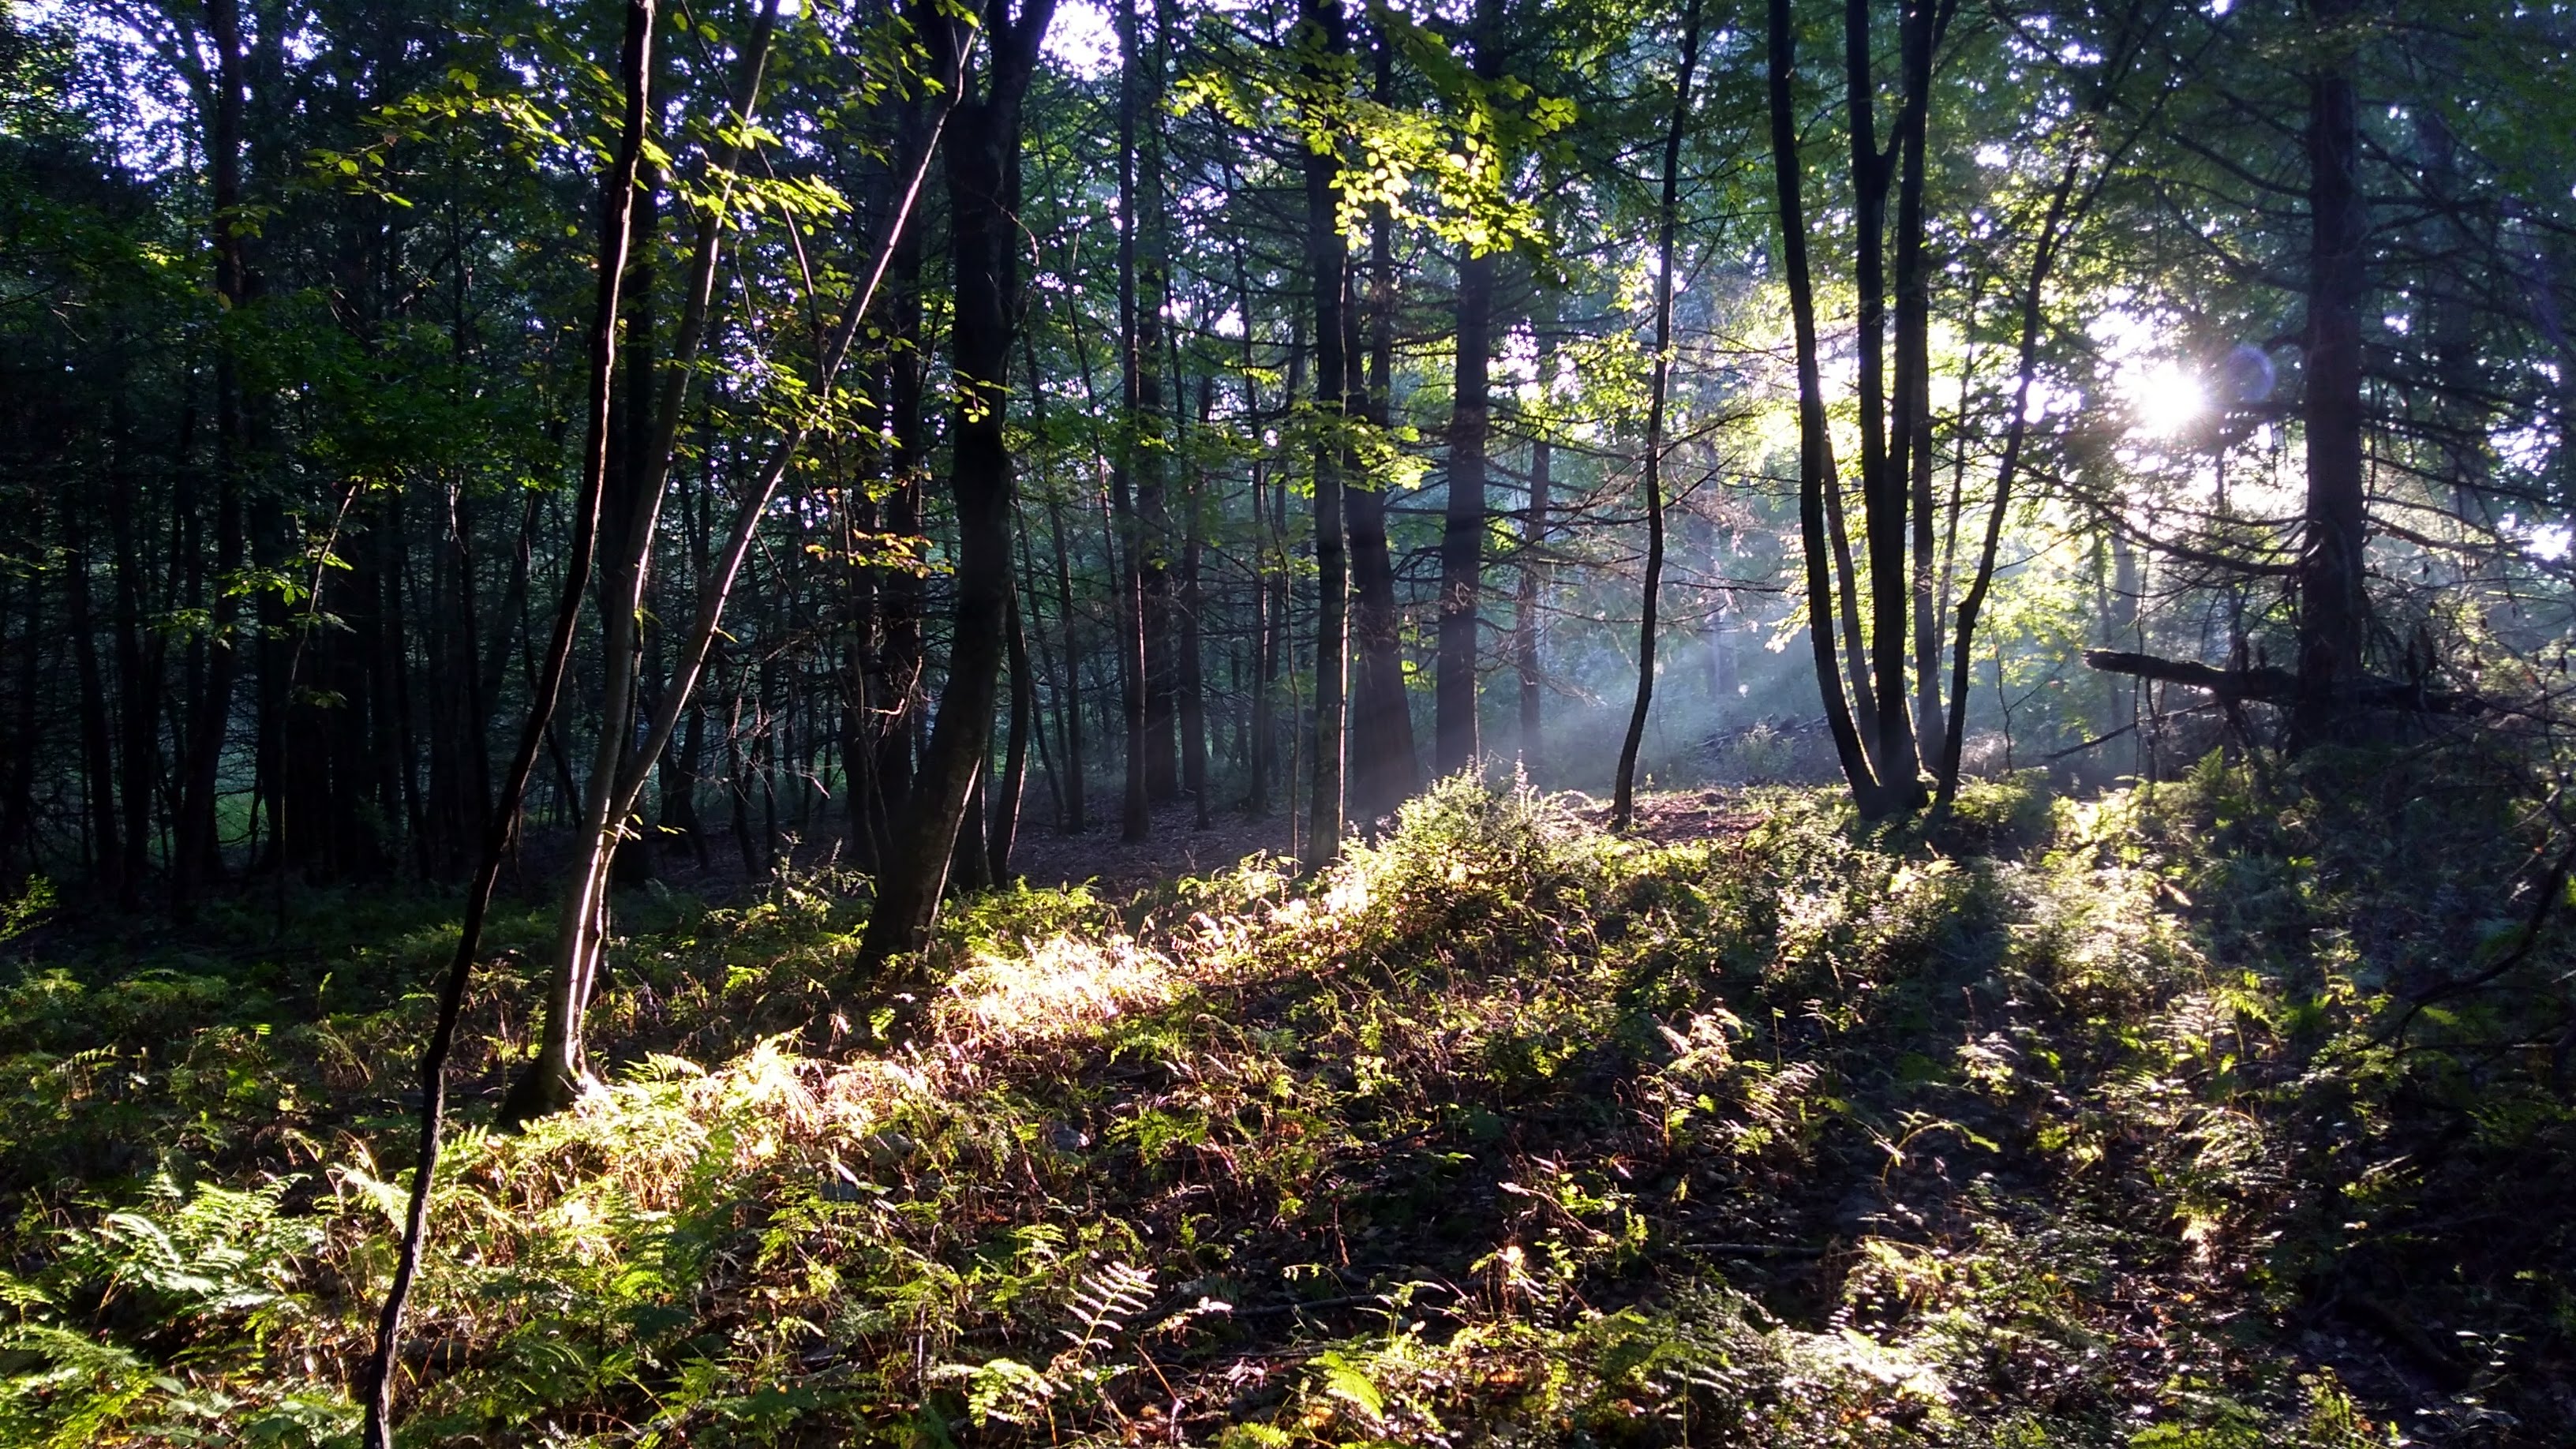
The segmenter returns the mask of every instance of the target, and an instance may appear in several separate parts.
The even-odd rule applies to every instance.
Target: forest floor
[[[1985,785],[1941,826],[1858,826],[1828,791],[1700,791],[1649,797],[1635,833],[1608,835],[1598,802],[1444,785],[1319,880],[1299,883],[1259,856],[1264,826],[1160,820],[1152,849],[1029,833],[1034,885],[958,904],[919,970],[892,982],[847,975],[865,906],[819,865],[713,905],[673,881],[626,897],[593,1045],[605,1081],[572,1111],[506,1137],[479,1126],[526,1046],[547,914],[505,910],[472,1002],[430,1259],[403,1362],[406,1444],[1389,1444],[2096,1445],[2143,1449],[2576,1442],[2575,1193],[2562,939],[2539,904],[2538,826],[2512,795],[2380,760],[2325,785],[2211,763],[2183,781],[2080,801]],[[296,899],[287,937],[258,901],[176,936],[66,920],[17,935],[0,975],[0,1190],[24,1205],[0,1235],[0,1444],[351,1443],[351,1386],[389,1266],[426,992],[453,940],[451,899],[376,892]]]

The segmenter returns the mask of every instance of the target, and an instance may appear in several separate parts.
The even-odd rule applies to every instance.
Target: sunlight
[[[2156,437],[2175,437],[2199,421],[2209,412],[2209,400],[2204,384],[2178,362],[2168,359],[2124,373],[2120,389],[2129,406],[2133,432]]]
[[[1092,81],[1110,73],[1118,63],[1117,37],[1108,8],[1090,0],[1073,0],[1056,8],[1043,43],[1043,53],[1074,76]]]
[[[1123,938],[1100,944],[1062,935],[1031,945],[1024,960],[982,953],[950,980],[933,1016],[957,1040],[999,1044],[1060,1039],[1095,1028],[1128,1010],[1150,1008],[1168,1001],[1176,988],[1168,960]]]

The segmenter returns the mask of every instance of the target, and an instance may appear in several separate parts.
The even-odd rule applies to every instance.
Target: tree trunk
[[[1866,694],[1877,725],[1871,754],[1886,809],[1911,809],[1922,803],[1917,752],[1911,725],[1906,676],[1908,645],[1908,485],[1903,448],[1891,448],[1888,423],[1889,393],[1885,354],[1887,277],[1885,271],[1886,209],[1892,168],[1877,148],[1868,0],[1845,0],[1846,110],[1855,198],[1859,408],[1864,542],[1871,582],[1868,642],[1871,676]],[[1904,23],[1910,26],[1923,0],[1913,0]],[[1910,116],[1900,115],[1899,131],[1911,125]],[[1898,431],[1905,429],[1900,398]]]
[[[1314,409],[1322,432],[1315,450],[1313,498],[1318,605],[1308,842],[1303,863],[1311,873],[1337,858],[1344,832],[1345,683],[1349,625],[1342,466],[1348,448],[1341,431],[1348,424],[1345,316],[1349,291],[1348,245],[1339,227],[1334,183],[1340,170],[1339,139],[1331,117],[1309,117],[1308,129],[1331,136],[1331,145],[1319,153],[1311,139],[1304,161],[1308,276],[1316,318]],[[1312,28],[1327,64],[1309,69],[1309,83],[1326,84],[1334,73],[1329,67],[1348,52],[1348,34],[1340,0],[1300,0],[1300,25]]]
[[[1060,500],[1050,493],[1048,509],[1065,664],[1062,726],[1065,766],[1065,812],[1061,832],[1079,836],[1087,827],[1088,774],[1080,704],[1080,653],[1070,575],[1069,546]]]
[[[514,1123],[568,1106],[586,1075],[582,1023],[601,968],[610,869],[629,830],[633,800],[667,733],[637,749],[633,735],[645,582],[663,498],[684,413],[687,383],[706,329],[721,252],[723,202],[707,203],[698,224],[680,319],[670,341],[669,365],[657,378],[652,371],[652,313],[641,306],[630,324],[630,387],[621,498],[604,512],[601,588],[603,678],[600,728],[582,801],[579,853],[559,917],[557,949],[535,1056],[502,1105],[503,1120]],[[766,0],[742,56],[729,110],[736,138],[748,127],[757,101],[780,0]],[[655,179],[640,175],[627,244],[639,267],[635,282],[640,293],[652,286],[648,261],[656,238]],[[700,179],[728,187],[739,139],[710,157]],[[630,751],[640,766],[635,788],[623,786]]]
[[[92,565],[84,510],[73,506],[63,512],[65,623],[73,647],[78,689],[79,757],[90,865],[95,883],[108,891],[120,891],[125,858],[121,848],[114,788],[115,771],[108,710],[90,601]]]
[[[2356,0],[2308,0],[2322,57],[2308,78],[2307,156],[2310,168],[2310,232],[2305,379],[2302,419],[2305,432],[2307,488],[2298,571],[2298,693],[2290,721],[2294,747],[2330,739],[2339,724],[2338,685],[2362,673],[2368,605],[2363,579],[2366,511],[2363,437],[2361,307],[2367,288],[2368,205],[2358,182],[2360,147],[2354,61]]]
[[[110,523],[116,551],[116,653],[120,700],[119,765],[125,859],[118,876],[120,907],[130,912],[139,908],[151,853],[151,801],[159,771],[160,752],[157,719],[161,704],[164,649],[163,636],[157,629],[144,639],[145,589],[137,539],[136,510],[138,487],[131,469],[120,470],[110,501]]]
[[[1182,787],[1192,802],[1196,829],[1209,827],[1208,757],[1202,625],[1205,600],[1201,579],[1203,545],[1201,481],[1195,477],[1184,505],[1177,639],[1177,710],[1180,726]],[[1209,390],[1213,379],[1202,379],[1200,417],[1203,425],[1212,406]]]
[[[1895,283],[1895,455],[1891,461],[1890,487],[1906,487],[1911,528],[1914,699],[1913,736],[1928,749],[1941,727],[1939,668],[1940,616],[1934,585],[1937,557],[1932,474],[1933,446],[1930,395],[1929,304],[1924,215],[1930,79],[1936,20],[1932,0],[1911,0],[1901,18],[1901,83],[1905,109],[1898,122],[1899,175]]]
[[[1545,431],[1553,420],[1542,420],[1531,442],[1527,508],[1521,539],[1522,558],[1515,604],[1514,653],[1518,677],[1518,739],[1521,771],[1534,781],[1545,772],[1542,631],[1541,605],[1546,576],[1545,555],[1552,482],[1553,447]],[[1538,372],[1543,381],[1552,376],[1553,356],[1550,337],[1540,338]]]
[[[1012,468],[1004,426],[1012,322],[1018,297],[1015,274],[1021,107],[1054,0],[1028,0],[1015,19],[1006,0],[998,0],[986,11],[987,56],[983,95],[962,95],[952,116],[946,170],[951,206],[951,253],[955,299],[951,362],[961,403],[952,422],[952,481],[958,529],[950,666],[915,799],[901,826],[858,957],[863,974],[924,946],[934,922],[949,857],[975,779],[985,766],[1013,589],[1010,547]],[[926,27],[953,55],[969,39],[963,25],[943,20]]]
[[[1002,770],[993,790],[992,822],[987,841],[988,856],[987,881],[993,887],[1007,886],[1016,878],[1011,864],[1019,826],[1035,707],[1035,687],[1024,617],[1016,591],[1009,605],[1006,627],[1008,635],[1009,715]]]
[[[1613,828],[1624,832],[1633,824],[1636,770],[1653,695],[1660,591],[1666,548],[1665,505],[1661,472],[1672,355],[1673,270],[1676,263],[1680,153],[1688,122],[1701,38],[1700,0],[1688,0],[1673,107],[1665,139],[1658,224],[1653,355],[1643,463],[1648,539],[1642,587],[1637,682],[1634,701],[1618,762],[1613,806]]]
[[[525,791],[568,667],[591,567],[604,480],[615,340],[631,201],[647,128],[653,13],[651,0],[629,0],[621,68],[625,94],[622,143],[602,180],[597,294],[587,347],[590,375],[582,477],[565,579],[543,668],[468,898],[457,949],[439,998],[438,1014],[419,1069],[422,1100],[418,1145],[401,1246],[365,1373],[363,1443],[370,1449],[394,1449],[392,1395],[403,1318],[425,1245],[429,1204],[443,1128],[445,1073],[490,902]]]
[[[209,614],[208,657],[203,686],[192,703],[184,746],[171,871],[171,904],[175,917],[190,920],[203,883],[222,874],[217,828],[217,799],[221,761],[228,734],[240,652],[237,646],[238,595],[222,585],[239,572],[244,552],[242,394],[235,344],[229,326],[217,328],[215,371],[216,415],[216,586]],[[206,0],[208,30],[215,49],[213,113],[208,119],[207,160],[211,181],[212,237],[217,295],[227,313],[237,313],[250,294],[241,174],[243,84],[241,38],[236,0]]]
[[[1945,806],[1954,799],[1960,782],[1974,634],[1991,584],[2027,429],[2028,408],[2036,375],[2044,287],[2058,249],[2082,159],[2080,150],[2069,157],[2052,194],[2022,298],[2018,378],[1990,512],[1974,576],[1957,609],[1948,719],[1936,776],[1936,803]]]
[[[41,849],[35,836],[34,787],[38,754],[38,700],[43,678],[44,581],[32,573],[24,586],[25,604],[14,715],[9,733],[10,756],[4,796],[0,796],[0,870],[9,869],[15,860],[24,864],[5,880],[13,895],[25,878],[41,872]],[[38,520],[29,520],[29,543],[38,543]]]
[[[1352,818],[1366,830],[1390,815],[1419,788],[1418,762],[1402,650],[1403,617],[1396,598],[1383,483],[1352,477],[1344,489],[1353,596],[1349,633],[1356,666],[1348,744],[1349,806]],[[1390,427],[1395,293],[1392,211],[1382,204],[1372,209],[1368,307],[1344,311],[1347,411],[1365,419],[1382,437]],[[1392,51],[1383,32],[1373,35],[1376,96],[1380,105],[1392,103]],[[1364,320],[1368,338],[1365,375],[1359,339]]]
[[[1434,770],[1442,776],[1470,768],[1480,751],[1477,671],[1490,419],[1488,388],[1496,257],[1471,242],[1459,257],[1453,415],[1450,428],[1442,539],[1435,694]],[[1501,0],[1477,0],[1472,27],[1474,73],[1490,82],[1501,77]]]
[[[1881,797],[1844,692],[1834,613],[1834,576],[1827,535],[1828,491],[1838,488],[1823,397],[1813,284],[1809,264],[1798,145],[1799,119],[1794,97],[1795,29],[1790,0],[1769,0],[1767,11],[1767,90],[1784,278],[1790,298],[1799,387],[1800,449],[1800,522],[1813,664],[1828,726],[1843,771],[1863,815],[1879,814]]]

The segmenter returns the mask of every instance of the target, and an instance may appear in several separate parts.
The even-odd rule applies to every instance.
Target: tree
[[[946,160],[954,307],[952,365],[957,391],[951,481],[959,538],[949,672],[913,806],[898,831],[898,849],[878,883],[878,900],[859,951],[862,968],[879,969],[898,955],[920,949],[934,921],[951,852],[973,785],[985,767],[1013,594],[1010,516],[1013,482],[1004,425],[1013,319],[1019,294],[1015,262],[1022,107],[1052,10],[1052,0],[992,0],[979,14],[986,47],[981,67],[954,67],[966,79],[949,121]],[[974,34],[962,20],[948,19],[927,26],[937,58],[961,54]]]
[[[1670,387],[1674,277],[1678,223],[1681,147],[1690,118],[1692,84],[1699,57],[1701,33],[1699,0],[1686,0],[1673,104],[1664,140],[1658,219],[1654,306],[1654,346],[1642,466],[1648,533],[1641,599],[1637,689],[1619,757],[1613,811],[1614,828],[1625,831],[1633,822],[1636,766],[1653,694],[1661,582],[1665,561],[1665,501],[1662,480],[1665,411]]]

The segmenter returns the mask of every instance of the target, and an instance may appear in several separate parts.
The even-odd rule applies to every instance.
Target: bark
[[[217,834],[217,792],[238,670],[238,596],[227,585],[240,569],[244,553],[242,392],[231,322],[217,328],[215,367],[216,421],[216,558],[203,684],[191,705],[183,752],[171,867],[171,903],[174,916],[189,921],[203,883],[221,874],[222,862]],[[211,236],[218,299],[227,314],[237,313],[250,296],[242,186],[243,59],[237,0],[206,0],[207,30],[216,52],[207,141],[213,219]]]
[[[1056,583],[1065,665],[1062,730],[1065,754],[1065,813],[1061,828],[1066,835],[1080,835],[1087,827],[1088,774],[1080,707],[1079,642],[1077,638],[1068,542],[1060,499],[1050,493],[1048,511],[1056,571]]]
[[[35,837],[34,784],[40,745],[38,737],[38,702],[43,676],[44,583],[40,576],[29,576],[24,587],[25,603],[14,714],[9,735],[11,760],[4,799],[0,799],[0,869],[7,869],[13,856],[23,860],[23,869],[7,882],[13,890],[41,869],[40,849]],[[36,533],[35,520],[30,520],[30,536]]]
[[[843,708],[840,735],[845,841],[857,869],[873,874],[882,863],[873,802],[876,619],[878,598],[877,569],[861,565],[862,538],[876,533],[879,509],[866,484],[864,467],[845,491],[838,517],[843,529],[841,553],[846,562],[843,585],[840,681]],[[699,531],[692,529],[693,549]]]
[[[1145,583],[1150,545],[1137,496],[1143,394],[1138,355],[1138,236],[1141,226],[1136,139],[1138,50],[1137,17],[1133,0],[1123,0],[1116,15],[1121,62],[1118,109],[1118,188],[1120,223],[1117,255],[1118,293],[1119,424],[1111,460],[1111,501],[1115,525],[1114,562],[1120,588],[1121,692],[1125,776],[1122,799],[1122,839],[1142,841],[1150,831],[1150,805],[1154,797],[1154,747],[1150,739],[1154,710],[1150,699],[1154,624]]]
[[[943,889],[948,896],[970,896],[989,891],[995,883],[990,873],[991,859],[987,841],[989,760],[978,763],[952,844],[948,877]]]
[[[1371,830],[1419,788],[1418,762],[1402,650],[1403,617],[1396,598],[1383,485],[1359,478],[1355,469],[1347,473],[1344,494],[1352,586],[1349,638],[1357,673],[1352,691],[1347,760],[1349,810],[1356,823]],[[1395,286],[1392,252],[1393,218],[1387,206],[1372,209],[1368,307],[1344,310],[1346,408],[1384,436],[1390,425]],[[1374,37],[1376,99],[1382,105],[1392,103],[1392,54],[1383,32]],[[1363,374],[1360,338],[1364,323],[1368,340]]]
[[[952,114],[945,166],[951,205],[950,249],[955,299],[951,362],[961,403],[953,419],[952,485],[959,531],[949,672],[912,808],[897,829],[897,845],[859,951],[863,974],[922,947],[934,922],[949,856],[975,780],[985,766],[1013,589],[1010,556],[1012,468],[1004,427],[1008,366],[1018,291],[1015,273],[1021,107],[1054,0],[1029,0],[1014,14],[1007,0],[995,0],[984,12],[983,32],[990,37],[982,94],[959,99]],[[964,26],[943,20],[926,28],[954,53],[970,40]]]
[[[2304,403],[2307,487],[2298,570],[2298,696],[2290,720],[2293,747],[2330,739],[2338,727],[2338,686],[2362,672],[2368,606],[2364,583],[2366,508],[2363,433],[2361,307],[2367,288],[2368,205],[2359,185],[2360,138],[2353,56],[2357,0],[2309,0],[2309,14],[2319,33],[2322,59],[2308,77],[2307,157],[2310,168],[2310,227]]]
[[[660,482],[668,467],[653,462],[657,332],[655,244],[657,239],[659,178],[649,162],[640,181],[630,247],[624,328],[623,394],[613,411],[609,486],[604,527],[613,547],[603,579],[601,606],[606,635],[641,636],[642,602],[651,585],[649,566],[653,526],[660,504]],[[626,678],[621,698],[603,700],[602,739],[616,744],[606,763],[611,777],[624,752],[637,695],[649,686],[638,655],[648,646],[641,637],[630,637],[623,660],[603,655],[604,664],[623,665]],[[652,843],[629,818],[613,817],[616,826],[604,848],[611,884],[640,886],[651,877]],[[630,566],[636,605],[620,624],[615,590]],[[614,542],[621,538],[630,540],[632,563]],[[613,666],[606,671],[613,678],[621,671]]]
[[[1838,487],[1823,399],[1813,285],[1807,250],[1798,143],[1799,119],[1794,100],[1795,32],[1790,0],[1769,0],[1767,11],[1767,93],[1784,277],[1790,297],[1799,386],[1800,452],[1800,523],[1813,662],[1827,722],[1844,773],[1863,815],[1881,814],[1880,790],[1861,745],[1836,656],[1833,574],[1828,556],[1826,505],[1828,491]]]
[[[629,0],[620,74],[624,84],[623,140],[602,181],[597,292],[587,347],[590,375],[582,477],[564,582],[543,671],[468,895],[458,945],[439,999],[438,1013],[420,1068],[422,1102],[416,1159],[407,1205],[403,1239],[365,1373],[363,1441],[369,1449],[393,1449],[393,1382],[404,1315],[425,1244],[430,1191],[441,1144],[446,1090],[445,1072],[489,906],[519,809],[569,663],[591,567],[604,482],[615,341],[631,206],[646,127],[654,13],[651,0]]]
[[[1016,591],[1009,605],[1006,627],[1008,635],[1009,715],[1002,770],[994,785],[992,821],[987,840],[989,862],[986,874],[990,886],[1008,886],[1016,877],[1011,864],[1019,827],[1035,707],[1035,684],[1024,617]]]
[[[1665,502],[1661,473],[1672,356],[1673,273],[1676,262],[1680,152],[1688,123],[1701,39],[1700,0],[1688,0],[1673,106],[1665,137],[1658,223],[1653,355],[1643,463],[1648,539],[1642,586],[1637,681],[1633,705],[1617,765],[1612,828],[1623,832],[1633,824],[1636,769],[1653,696],[1661,582],[1666,550]]]
[[[115,772],[108,710],[91,609],[92,560],[83,509],[67,508],[63,515],[65,623],[74,651],[77,683],[79,757],[90,870],[101,887],[117,890],[124,863],[114,789]]]
[[[885,529],[896,538],[916,541],[923,532],[924,481],[930,465],[924,423],[927,363],[923,294],[925,243],[919,228],[906,226],[897,235],[891,264],[886,422],[894,444],[894,479],[886,503]],[[926,705],[923,580],[909,567],[889,571],[882,584],[882,689],[877,716],[876,783],[889,824],[908,810],[914,765],[912,743]]]
[[[1435,694],[1434,772],[1444,776],[1470,767],[1480,752],[1477,667],[1490,424],[1489,376],[1496,256],[1471,244],[1459,257],[1454,381],[1442,539]],[[1501,0],[1477,0],[1472,27],[1474,73],[1488,81],[1501,77]]]
[[[2066,161],[2045,216],[2022,298],[2017,381],[1993,498],[1975,572],[1957,610],[1948,718],[1936,775],[1936,803],[1943,807],[1954,799],[1959,786],[1969,694],[1972,644],[1982,608],[1990,589],[2027,430],[2027,417],[2036,371],[2044,289],[2061,240],[2082,158],[2080,151]]]
[[[1058,832],[1078,836],[1086,826],[1087,785],[1079,694],[1079,649],[1076,635],[1069,548],[1060,494],[1050,487],[1046,499],[1065,675],[1062,687],[1056,691],[1057,725],[1065,766],[1060,773],[1050,766],[1050,777],[1057,779]],[[1024,360],[1029,382],[1033,433],[1042,439],[1046,434],[1043,384],[1032,331],[1022,333]],[[1022,537],[1029,614],[1043,618],[1034,565],[1023,522]],[[1047,656],[1044,630],[1038,631],[1038,662],[1041,676],[1052,682],[1055,668]],[[1042,754],[1046,746],[1043,728],[1038,739]]]
[[[1900,19],[1900,73],[1904,107],[1897,126],[1899,162],[1895,273],[1895,433],[1889,485],[1905,487],[1910,521],[1915,739],[1929,743],[1941,726],[1939,669],[1940,619],[1934,585],[1937,560],[1932,474],[1933,446],[1930,400],[1929,303],[1925,237],[1926,152],[1934,29],[1932,0],[1911,0]]]
[[[1488,380],[1495,257],[1471,255],[1460,257],[1455,376],[1442,540],[1435,698],[1434,772],[1445,775],[1469,768],[1479,753],[1477,657],[1485,523],[1489,421]]]
[[[1178,609],[1176,680],[1181,743],[1182,789],[1192,802],[1196,829],[1209,826],[1208,758],[1202,625],[1205,599],[1201,584],[1203,558],[1201,482],[1196,479],[1185,501]],[[1199,414],[1203,425],[1211,408],[1212,379],[1203,378]]]
[[[502,1104],[502,1121],[512,1124],[568,1106],[586,1075],[582,1023],[601,968],[610,868],[630,828],[634,798],[667,737],[667,729],[636,750],[633,731],[642,609],[648,562],[684,411],[688,378],[706,328],[722,246],[722,201],[705,209],[697,228],[681,317],[670,341],[669,365],[654,377],[650,310],[630,318],[630,379],[622,496],[603,508],[601,579],[602,668],[601,719],[583,799],[576,865],[559,914],[557,947],[535,1056]],[[729,109],[733,135],[748,127],[759,95],[779,0],[766,0],[744,49]],[[639,171],[639,186],[629,214],[629,258],[640,263],[655,243],[652,183]],[[701,179],[728,180],[740,152],[735,141],[710,158]],[[620,787],[632,751],[636,788]],[[649,269],[630,279],[640,290],[651,286]]]
[[[1871,583],[1868,646],[1872,674],[1866,694],[1876,717],[1874,745],[1870,752],[1888,810],[1912,809],[1921,803],[1917,753],[1907,701],[1907,537],[1908,487],[1903,449],[1891,449],[1888,426],[1889,382],[1886,373],[1886,211],[1892,167],[1877,148],[1868,0],[1845,0],[1846,111],[1855,199],[1859,425],[1863,506],[1863,537]],[[1911,0],[1903,24],[1909,28],[1923,0]],[[1900,132],[1910,123],[1900,116]]]
[[[141,907],[143,882],[149,870],[152,843],[151,802],[159,772],[160,750],[156,719],[162,695],[164,644],[158,629],[145,636],[146,597],[137,538],[136,508],[138,489],[132,470],[121,470],[110,500],[110,524],[116,552],[116,589],[115,646],[122,707],[119,722],[119,766],[125,860],[118,876],[118,905],[129,912]]]
[[[1348,247],[1339,226],[1333,184],[1339,169],[1337,115],[1307,117],[1308,130],[1336,136],[1336,144],[1318,152],[1312,139],[1304,160],[1307,268],[1316,320],[1314,403],[1320,434],[1315,448],[1313,498],[1318,607],[1308,840],[1303,864],[1311,873],[1337,857],[1344,833],[1345,676],[1348,641],[1348,569],[1343,530],[1343,468],[1347,419],[1345,315],[1349,289]],[[1303,41],[1321,53],[1325,63],[1308,67],[1309,83],[1322,84],[1348,49],[1347,25],[1339,0],[1300,0],[1300,26],[1309,32]]]
[[[1119,115],[1121,225],[1119,251],[1120,354],[1123,420],[1120,455],[1132,489],[1131,551],[1138,582],[1142,705],[1141,757],[1149,801],[1173,800],[1180,789],[1174,744],[1178,683],[1174,651],[1162,385],[1159,357],[1162,348],[1161,317],[1168,289],[1160,244],[1159,54],[1150,58],[1142,42],[1134,0],[1122,0],[1116,17],[1121,56]]]
[[[2088,668],[2199,689],[2225,701],[2295,702],[2305,694],[2308,681],[2293,671],[2276,666],[2220,669],[2193,661],[2170,660],[2131,651],[2086,650],[2083,657]],[[2366,709],[2407,710],[2424,713],[2471,715],[2487,712],[2492,704],[2478,695],[2433,687],[2420,680],[2398,680],[2365,675],[2339,677],[2329,704],[2340,715]]]
[[[1539,778],[1546,769],[1543,728],[1544,696],[1541,602],[1546,579],[1545,553],[1551,503],[1553,446],[1543,430],[1531,441],[1527,515],[1522,529],[1522,559],[1515,606],[1514,650],[1518,679],[1518,739],[1521,770],[1531,779]],[[1541,341],[1538,372],[1543,379],[1552,377],[1553,355],[1546,338]]]

